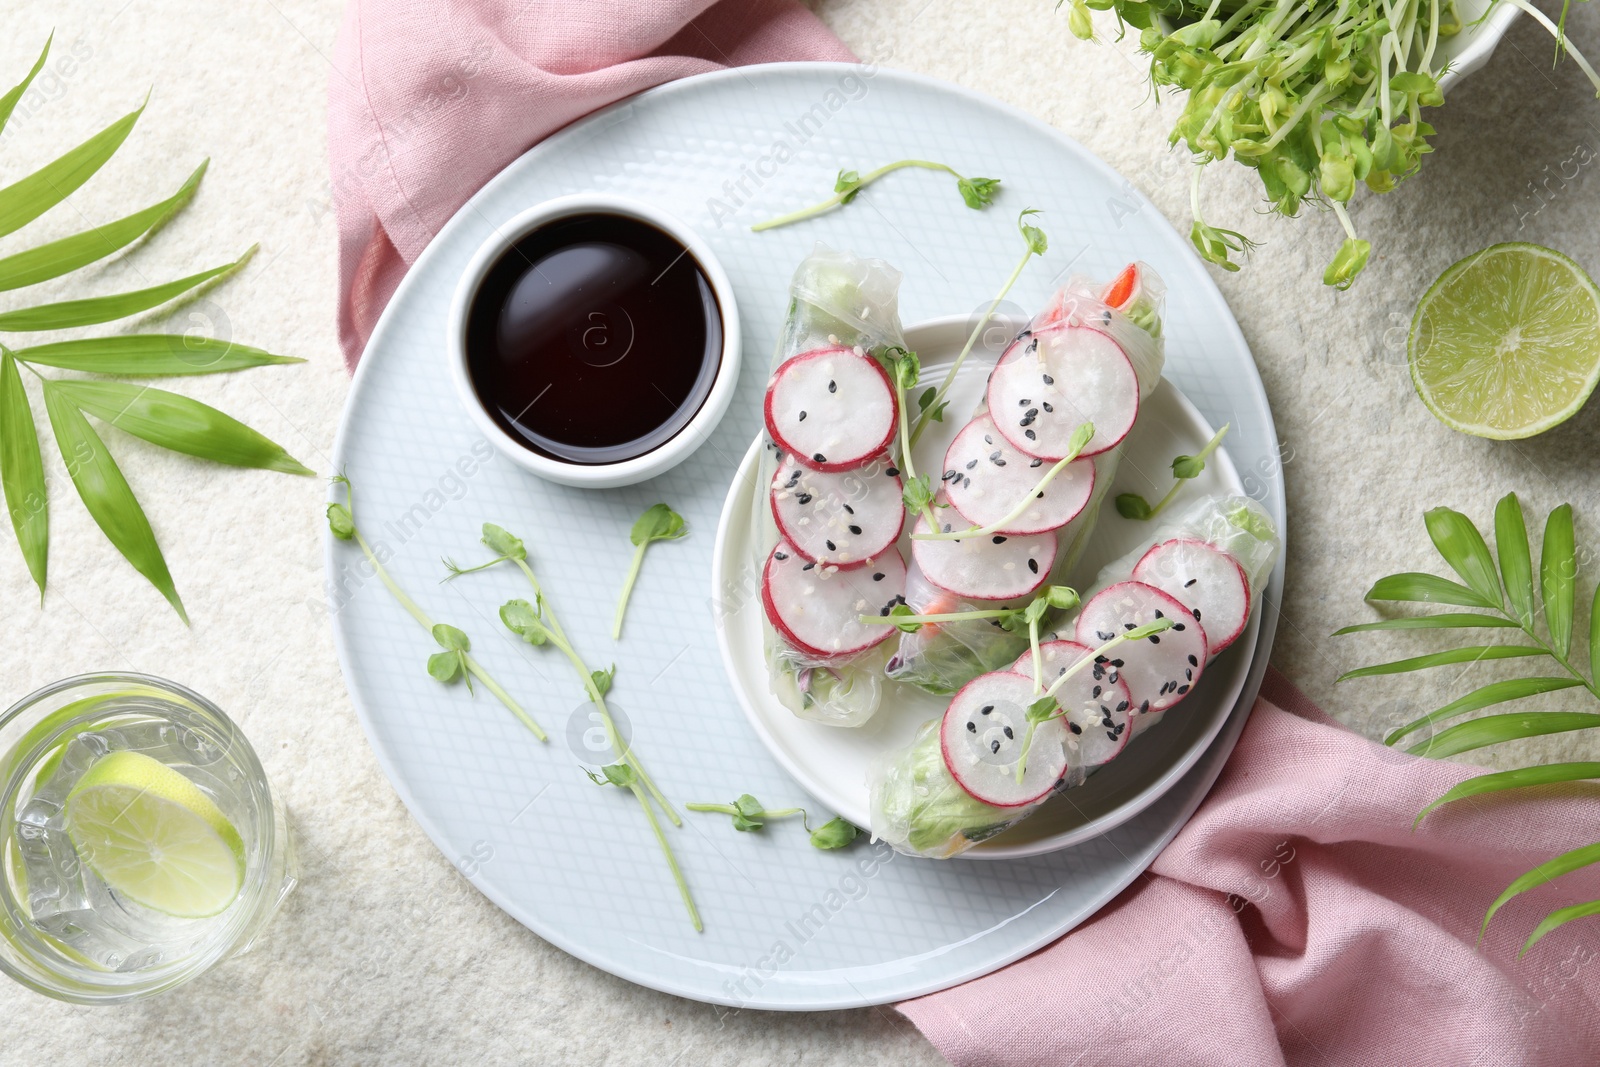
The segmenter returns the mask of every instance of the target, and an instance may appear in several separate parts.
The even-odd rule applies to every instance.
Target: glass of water
[[[73,677],[38,690],[0,715],[0,970],[37,991],[73,1003],[116,1003],[163,992],[248,949],[296,882],[296,867],[284,811],[269,786],[259,761],[238,727],[206,699],[174,683],[145,675],[108,673]]]

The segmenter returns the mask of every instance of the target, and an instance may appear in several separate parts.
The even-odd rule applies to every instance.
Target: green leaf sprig
[[[343,473],[333,479],[334,484],[343,488],[346,500],[327,504],[326,515],[330,531],[340,541],[354,541],[381,582],[393,597],[434,639],[444,651],[430,655],[427,664],[429,674],[440,682],[448,683],[459,677],[467,678],[470,692],[472,678],[476,678],[541,741],[549,740],[544,730],[481,666],[469,653],[470,643],[464,633],[455,627],[435,622],[392,578],[361,533],[354,517],[353,484]]]
[[[750,228],[755,232],[778,228],[821,215],[853,201],[862,189],[890,173],[907,168],[917,168],[948,173],[956,178],[958,191],[966,207],[980,211],[993,202],[1001,184],[1000,179],[964,176],[943,163],[917,159],[904,159],[861,174],[852,169],[841,169],[836,176],[834,195],[814,205],[755,224]]]
[[[946,613],[918,614],[906,604],[896,604],[887,615],[858,615],[859,622],[871,625],[892,625],[903,632],[914,633],[926,625],[991,619],[1011,633],[1029,626],[1035,627],[1050,609],[1070,610],[1080,603],[1078,593],[1068,586],[1047,586],[1025,606],[974,610]]]
[[[1392,618],[1344,627],[1336,635],[1385,630],[1443,629],[1496,629],[1517,631],[1518,643],[1470,645],[1348,671],[1338,681],[1411,672],[1437,666],[1505,659],[1540,659],[1555,667],[1547,673],[1487,683],[1391,732],[1384,742],[1394,746],[1417,732],[1493,706],[1549,692],[1582,690],[1587,699],[1600,702],[1594,671],[1600,666],[1600,586],[1595,591],[1588,638],[1589,674],[1572,663],[1575,595],[1578,566],[1571,505],[1562,503],[1546,517],[1535,586],[1535,572],[1522,507],[1514,492],[1497,502],[1494,520],[1495,553],[1468,516],[1445,507],[1424,514],[1429,537],[1456,579],[1424,573],[1401,573],[1380,579],[1367,594],[1368,601],[1450,605],[1477,610]],[[1455,723],[1406,748],[1413,755],[1441,758],[1523,738],[1600,728],[1600,710],[1491,714]],[[1471,797],[1553,783],[1600,779],[1600,762],[1569,762],[1499,771],[1466,780],[1425,807],[1416,817],[1417,824],[1438,807]],[[1486,913],[1483,930],[1506,900],[1561,875],[1600,861],[1600,843],[1561,855],[1516,880]],[[1600,913],[1600,901],[1551,911],[1526,940],[1522,953],[1564,923]]]
[[[931,528],[938,528],[934,515],[935,493],[930,475],[916,473],[914,459],[911,448],[910,429],[907,395],[918,383],[920,376],[920,360],[916,353],[899,346],[891,346],[885,353],[894,389],[898,415],[898,427],[901,449],[900,466],[903,478],[903,501],[909,512],[922,515]]]
[[[1205,469],[1206,461],[1219,445],[1228,432],[1231,424],[1224,424],[1196,456],[1180,455],[1172,459],[1171,468],[1175,481],[1166,494],[1153,507],[1142,495],[1135,493],[1118,494],[1115,500],[1116,509],[1123,517],[1135,520],[1148,520],[1161,512],[1176,497],[1186,481],[1196,478]]]
[[[500,526],[486,522],[482,528],[482,541],[495,555],[490,561],[470,567],[461,567],[447,559],[448,580],[509,562],[518,567],[532,588],[534,600],[512,599],[501,606],[500,617],[506,628],[533,646],[552,645],[564,655],[576,673],[586,695],[599,714],[611,751],[617,754],[617,762],[602,768],[603,778],[586,771],[595,782],[625,788],[634,795],[660,847],[695,930],[703,932],[703,924],[686,881],[652,807],[652,801],[675,826],[681,826],[683,821],[649,775],[632,746],[624,742],[605,700],[614,683],[616,666],[604,671],[591,670],[576,651],[546,597],[539,580],[529,563],[525,542]]]
[[[850,845],[860,834],[861,830],[838,815],[815,829],[810,828],[805,809],[798,807],[768,810],[764,808],[759,800],[750,794],[743,794],[730,803],[691,803],[684,805],[688,811],[731,815],[734,829],[741,832],[752,832],[762,829],[768,821],[796,816],[800,817],[813,847],[824,850],[834,850]]]
[[[634,523],[630,533],[630,541],[636,548],[618,603],[614,619],[612,634],[613,641],[620,639],[626,608],[640,573],[648,546],[656,541],[682,539],[688,532],[685,520],[664,503],[657,503],[646,509]]]
[[[26,368],[41,386],[51,430],[81,501],[109,541],[166,599],[186,624],[187,614],[147,516],[90,416],[163,448],[224,464],[309,476],[312,472],[267,438],[210,406],[172,392],[117,382],[48,378],[35,369],[42,366],[95,374],[152,377],[218,373],[303,361],[224,340],[164,334],[129,334],[0,349],[0,484],[23,559],[43,598],[48,577],[48,496],[37,429],[19,368]],[[121,219],[0,258],[0,292],[20,289],[67,275],[127,247],[168,223],[191,201],[209,163],[203,160],[171,196]],[[0,190],[0,236],[15,232],[51,210],[91,179],[124,143],[144,110],[144,104],[56,159]],[[220,281],[240,269],[255,251],[254,246],[236,261],[134,291],[48,303],[0,312],[0,333],[49,331],[97,325],[141,313]],[[45,64],[52,43],[48,39],[30,73],[0,98],[0,130]]]

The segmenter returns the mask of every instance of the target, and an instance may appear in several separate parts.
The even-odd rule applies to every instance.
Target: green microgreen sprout
[[[971,209],[980,210],[992,203],[1001,183],[1000,179],[963,176],[946,164],[918,159],[904,159],[869,171],[864,175],[852,169],[841,169],[836,176],[834,195],[814,205],[755,224],[750,228],[755,232],[777,228],[817,216],[849,203],[866,187],[889,173],[906,168],[919,168],[947,173],[957,178],[957,187],[963,201]]]
[[[1038,726],[1054,718],[1065,718],[1068,709],[1061,707],[1055,694],[1067,680],[1123,644],[1152,637],[1170,628],[1174,624],[1171,619],[1163,617],[1125,631],[1085,655],[1061,673],[1035,702],[1030,704],[1026,712],[1027,727],[1017,762],[1015,776],[1018,784],[1024,780],[1027,756]],[[1034,659],[1037,678],[1039,658],[1035,650]]]
[[[984,609],[945,613],[919,614],[905,604],[897,604],[885,615],[858,615],[859,621],[865,624],[892,625],[903,632],[916,633],[925,625],[983,620],[991,620],[1011,633],[1027,627],[1032,647],[1037,648],[1038,624],[1049,610],[1070,610],[1081,603],[1077,592],[1068,586],[1048,586],[1023,607]]]
[[[1161,512],[1177,495],[1186,481],[1196,478],[1205,469],[1206,461],[1219,445],[1229,431],[1231,424],[1224,424],[1214,435],[1197,455],[1179,455],[1172,460],[1171,468],[1175,481],[1166,494],[1153,506],[1139,493],[1120,493],[1115,499],[1116,510],[1124,517],[1135,520],[1148,520]]]
[[[942,421],[947,402],[945,398],[953,384],[962,365],[986,327],[1030,260],[1035,256],[1041,256],[1048,250],[1048,238],[1042,230],[1027,221],[1030,217],[1041,213],[1038,209],[1028,208],[1019,213],[1017,225],[1026,245],[1025,252],[1004,284],[970,334],[962,350],[946,374],[940,387],[925,392],[918,398],[919,416],[909,438],[909,445],[914,446],[930,421]]]
[[[930,523],[931,531],[912,534],[914,540],[958,540],[988,536],[998,533],[1017,521],[1027,509],[1033,500],[1040,496],[1057,475],[1071,463],[1077,459],[1094,434],[1094,426],[1090,421],[1077,426],[1069,440],[1067,453],[1049,468],[1031,490],[1001,519],[984,526],[944,530]]]
[[[428,673],[442,682],[449,682],[458,676],[470,679],[475,677],[542,742],[548,740],[545,731],[477,662],[469,653],[470,644],[465,634],[455,627],[436,623],[395,583],[357,527],[353,515],[353,485],[343,473],[333,479],[334,484],[344,486],[346,501],[329,503],[326,512],[330,530],[337,539],[356,543],[380,580],[394,598],[422,627],[428,631],[445,651],[429,656]]]
[[[613,640],[620,639],[626,609],[634,586],[639,576],[648,546],[655,541],[682,539],[688,532],[685,520],[664,503],[657,503],[645,510],[634,523],[630,533],[630,541],[636,548],[618,603],[614,619],[612,634]]]
[[[493,523],[484,523],[481,540],[496,556],[488,562],[463,568],[446,559],[450,579],[510,561],[518,567],[533,588],[534,600],[512,599],[501,606],[500,617],[505,627],[533,646],[553,645],[566,657],[574,669],[587,696],[599,714],[611,751],[617,754],[617,762],[601,768],[604,778],[586,772],[595,783],[625,788],[634,794],[659,844],[696,931],[703,931],[702,921],[674,855],[651,806],[652,798],[675,827],[683,822],[645,770],[636,753],[623,740],[604,699],[614,683],[615,667],[602,671],[591,670],[579,656],[545,596],[539,580],[529,563],[524,541]]]
[[[917,475],[911,450],[910,423],[907,402],[908,391],[917,385],[920,375],[920,360],[916,353],[899,346],[892,346],[886,350],[897,405],[901,451],[900,463],[904,481],[903,500],[908,510],[915,514],[921,514],[931,528],[938,529],[933,510],[935,495],[930,475]]]
[[[841,817],[837,816],[815,829],[809,826],[807,814],[802,807],[766,810],[755,797],[747,793],[728,804],[708,803],[691,803],[684,806],[690,811],[731,815],[734,829],[741,832],[760,831],[768,821],[799,815],[814,847],[825,851],[846,847],[860,835],[860,829]]]

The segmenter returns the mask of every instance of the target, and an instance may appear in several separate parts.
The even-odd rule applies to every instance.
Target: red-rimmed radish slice
[[[1179,538],[1153,546],[1134,567],[1131,577],[1161,589],[1183,604],[1202,625],[1208,640],[1208,655],[1213,657],[1234,642],[1242,632],[1250,613],[1252,602],[1248,581],[1242,569],[1230,555],[1204,541]]]
[[[876,360],[849,348],[837,347],[808,351],[792,357],[780,366],[769,383],[764,404],[766,429],[776,444],[803,465],[819,471],[845,471],[886,450],[896,427],[896,405],[889,377]]]
[[[1095,480],[1095,466],[1091,459],[1076,460],[1058,474],[1041,494],[1032,491],[1050,467],[1044,460],[1018,451],[1000,434],[988,414],[973,419],[955,438],[945,456],[942,478],[950,504],[971,524],[982,527],[1006,518],[1025,497],[1035,497],[1021,516],[999,532],[1012,535],[1025,535],[1057,529],[1077,517],[1091,498]]]
[[[1119,755],[1132,736],[1130,718],[1133,706],[1127,685],[1119,679],[1112,681],[1103,668],[1090,664],[1071,676],[1056,693],[1057,701],[1066,712],[1066,745],[1071,763],[1088,768],[1102,765]],[[1063,673],[1092,653],[1092,649],[1074,641],[1056,640],[1041,644],[1040,682],[1047,688]],[[1033,675],[1033,654],[1029,649],[1009,669],[1031,679]]]
[[[1081,454],[1088,457],[1116,447],[1125,437],[1137,419],[1140,403],[1139,383],[1131,362],[1118,344],[1102,331],[1082,326],[1071,326],[1031,336],[998,364],[989,381],[987,396],[988,412],[1001,434],[1018,450],[1050,462],[1066,456],[1073,431],[1086,422],[1094,423],[1095,433]]]
[[[904,523],[903,483],[886,453],[856,468],[840,472],[816,472],[797,463],[793,456],[786,456],[777,468],[769,495],[772,513],[780,534],[807,560],[854,568],[891,547],[899,537]]]
[[[761,593],[766,616],[781,636],[798,650],[819,657],[839,657],[855,654],[877,645],[897,631],[890,625],[861,623],[860,615],[886,615],[893,606],[903,601],[906,568],[897,550],[892,548],[862,566],[846,569],[804,560],[787,541],[780,541],[764,566]]]
[[[961,540],[912,540],[913,559],[930,583],[959,597],[987,601],[1004,601],[1029,595],[1045,583],[1054,563],[1057,547],[1056,534],[1047,532],[1022,536],[992,535]],[[939,508],[934,509],[946,529],[961,529],[962,517]],[[930,532],[925,518],[918,518],[913,533]]]
[[[1020,784],[1016,779],[1016,767],[1027,731],[1026,709],[1036,699],[1031,678],[1009,672],[993,672],[974,679],[954,695],[941,723],[941,751],[947,769],[960,787],[977,800],[996,807],[1015,808],[1035,803],[1046,797],[1069,765],[1064,741],[1068,735],[1059,718],[1039,724],[1028,747],[1025,773]]]
[[[1201,676],[1206,660],[1207,643],[1204,629],[1184,605],[1156,587],[1137,581],[1125,581],[1111,586],[1092,597],[1081,610],[1076,627],[1076,642],[1097,648],[1119,634],[1163,617],[1175,620],[1172,627],[1163,632],[1116,647],[1097,668],[1107,679],[1122,681],[1128,688],[1135,714],[1161,711],[1181,701]]]

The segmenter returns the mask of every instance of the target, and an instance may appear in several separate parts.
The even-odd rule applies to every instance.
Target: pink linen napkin
[[[788,0],[350,0],[335,45],[329,82],[329,147],[332,194],[340,237],[338,326],[348,369],[352,372],[378,318],[409,266],[454,212],[499,170],[542,138],[595,109],[662,82],[729,66],[787,60],[854,60],[854,56],[808,9]]]
[[[1203,806],[1143,876],[1093,920],[1025,960],[962,986],[898,1006],[957,1067],[972,1065],[1167,1065],[1245,1067],[1272,1065],[1450,1065],[1596,1065],[1600,1059],[1600,920],[1579,920],[1555,931],[1518,961],[1517,950],[1542,916],[1560,906],[1600,898],[1600,871],[1577,872],[1516,899],[1497,914],[1481,949],[1474,944],[1485,910],[1513,879],[1551,857],[1600,838],[1595,789],[1587,786],[1511,791],[1437,808],[1414,833],[1414,814],[1478,768],[1411,757],[1361,737],[1330,720],[1273,670],[1235,752]]]

